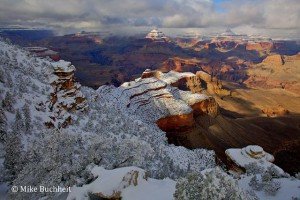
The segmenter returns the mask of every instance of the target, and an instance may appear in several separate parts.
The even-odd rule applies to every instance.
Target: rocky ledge
[[[111,97],[111,101],[115,101],[119,106],[120,109],[126,109],[127,112],[140,116],[145,121],[155,123],[164,131],[168,132],[172,131],[179,132],[188,130],[194,128],[195,122],[195,117],[202,115],[208,115],[215,117],[218,113],[218,106],[214,99],[207,95],[199,93],[201,84],[199,79],[194,73],[181,73],[173,71],[166,73],[164,73],[157,71],[146,70],[138,80],[124,83],[120,87],[116,88],[112,86],[103,86],[98,89],[99,94],[103,93],[107,94]]]

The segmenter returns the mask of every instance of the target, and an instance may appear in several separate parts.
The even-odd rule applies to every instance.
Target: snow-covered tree
[[[187,177],[180,180],[178,182],[176,185],[176,190],[174,196],[175,199],[178,200],[191,199],[191,200],[195,199],[199,199],[200,200],[201,196],[201,192],[202,186],[201,182],[203,182],[203,176],[200,175],[196,173],[189,173]]]
[[[4,76],[5,78],[4,72],[1,68],[0,70],[0,82],[4,83],[5,81]]]
[[[295,179],[296,177],[299,181],[300,179],[300,172],[299,172],[295,174]]]
[[[279,181],[276,181],[276,177],[277,178],[281,176],[277,169],[274,167],[269,167],[267,171],[260,175],[256,175],[254,176],[250,179],[249,185],[252,189],[256,191],[260,191],[262,190],[268,195],[270,195],[275,196],[277,192],[281,187],[281,185]],[[260,176],[260,178],[257,177]]]
[[[266,183],[272,180],[273,177],[272,176],[269,172],[265,171],[267,172],[265,172],[261,175],[261,179],[263,183]]]
[[[4,85],[6,86],[4,87],[11,88],[13,87],[13,82],[12,78],[10,74],[6,74],[6,80]]]
[[[85,126],[85,131],[93,131],[95,129],[94,125],[93,120],[89,118]]]
[[[0,142],[3,141],[5,136],[6,136],[7,132],[7,121],[6,117],[4,113],[4,111],[1,107],[0,110]]]
[[[28,83],[24,78],[24,76],[23,78],[22,76],[18,78],[19,82],[18,80],[18,86],[19,92],[24,93],[28,92],[28,91],[27,87]]]
[[[257,175],[254,175],[250,180],[249,185],[252,189],[258,191],[262,189],[262,185],[260,181],[258,179]]]
[[[273,164],[271,165],[267,168],[267,172],[265,173],[269,173],[272,177],[273,178],[279,178],[283,176],[282,173],[281,174],[277,167]]]
[[[14,112],[14,110],[13,106],[14,100],[10,92],[6,92],[5,98],[2,100],[2,106],[5,110],[10,112]]]
[[[271,181],[270,181],[263,186],[263,189],[266,194],[273,196],[275,196],[278,191],[281,187],[281,186],[280,182],[273,180]]]
[[[16,132],[23,133],[25,129],[24,122],[24,120],[19,110],[19,109],[16,110],[15,121],[12,127],[13,131]]]
[[[22,109],[24,118],[25,132],[25,133],[29,133],[31,129],[31,115],[29,105],[26,103],[25,103]]]
[[[5,150],[4,165],[7,171],[8,171],[7,176],[7,180],[10,181],[14,180],[22,168],[23,156],[22,149],[23,149],[20,137],[20,134],[17,132],[11,132],[7,134],[5,138]]]
[[[86,151],[82,145],[78,145],[78,136],[71,135],[66,132],[63,132],[59,130],[47,130],[44,132],[40,133],[39,138],[31,142],[28,152],[26,153],[27,157],[23,170],[19,172],[18,176],[13,183],[15,185],[26,185],[37,186],[41,185],[48,186],[71,186],[76,184],[81,172],[83,171],[88,164]],[[46,194],[38,194],[29,194],[25,198],[36,199]],[[15,198],[24,198],[23,194],[10,194]]]
[[[258,165],[256,164],[258,163],[253,162],[244,166],[246,170],[247,175],[251,175],[260,174],[264,172],[265,170],[264,168]]]
[[[247,198],[245,193],[240,190],[235,180],[231,177],[218,168],[215,168],[203,174],[197,174],[195,173],[189,174],[186,178],[180,179],[176,185],[176,191],[174,195],[176,200],[198,200],[217,199],[215,200],[221,199],[243,199]]]

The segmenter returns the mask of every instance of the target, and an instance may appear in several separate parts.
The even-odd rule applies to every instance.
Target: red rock
[[[193,112],[192,113],[181,115],[170,116],[163,118],[160,119],[156,122],[159,128],[164,131],[167,132],[183,132],[192,129],[195,123]]]
[[[200,60],[194,59],[185,59],[177,57],[173,57],[175,58],[171,58],[162,63],[162,64],[159,69],[159,70],[163,72],[167,72],[171,70],[179,72],[195,72],[199,70],[201,65],[201,64]]]
[[[246,50],[264,51],[269,51],[273,49],[274,47],[274,46],[273,42],[258,42],[254,43],[247,43],[246,48]]]
[[[194,115],[195,117],[201,115],[210,115],[212,117],[216,117],[219,113],[219,107],[217,103],[213,97],[209,97],[211,98],[206,99],[191,106],[194,112]]]
[[[273,54],[275,55],[270,55],[265,58],[262,63],[266,65],[275,65],[277,66],[284,65],[284,61],[283,56],[282,56],[278,54]]]
[[[274,117],[287,115],[289,112],[288,110],[283,107],[283,106],[280,105],[276,107],[272,107],[272,108],[270,107],[262,109],[262,112],[268,116],[269,117]]]

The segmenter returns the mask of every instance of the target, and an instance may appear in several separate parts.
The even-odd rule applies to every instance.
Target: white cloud
[[[300,7],[299,0],[227,0],[223,2],[222,12],[218,10],[212,0],[109,0],[0,0],[0,25],[4,26],[9,25],[17,25],[43,27],[52,27],[56,29],[91,29],[95,30],[110,27],[130,27],[155,26],[169,28],[201,28],[205,27],[211,29],[218,27],[230,27],[238,29],[242,27],[252,27],[256,29],[267,30],[271,33],[276,30],[291,32],[292,29],[295,34],[300,33]]]

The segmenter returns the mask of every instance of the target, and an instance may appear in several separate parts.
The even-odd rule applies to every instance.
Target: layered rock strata
[[[87,107],[86,100],[84,96],[80,90],[81,85],[75,81],[74,77],[75,67],[69,62],[64,61],[60,60],[60,61],[52,63],[54,71],[52,77],[50,78],[50,82],[52,87],[52,91],[50,95],[51,96],[50,101],[50,111],[52,111],[51,121],[46,122],[46,125],[50,127],[52,126],[59,127],[65,127],[72,122],[72,116],[67,112],[73,112],[79,110],[83,110]]]
[[[256,65],[251,66],[247,71],[248,78],[243,82],[247,85],[251,87],[257,87],[267,89],[272,89],[276,88],[279,89],[283,89],[294,93],[298,95],[300,94],[299,88],[300,84],[299,82],[300,78],[299,72],[300,72],[299,66],[300,62],[300,53],[293,56],[283,56],[276,54],[267,57],[260,63]]]
[[[116,88],[112,86],[103,86],[99,88],[99,94],[103,92],[111,94],[112,101],[125,102],[124,104],[119,105],[121,109],[127,109],[128,113],[139,115],[143,120],[158,124],[158,127],[167,132],[180,132],[189,130],[194,128],[195,124],[195,117],[201,115],[210,115],[214,118],[218,113],[218,106],[212,97],[203,94],[197,93],[199,84],[198,77],[191,73],[180,73],[172,71],[165,73],[147,70],[142,75],[142,77],[131,82],[127,82]],[[195,81],[195,85],[191,83]]]

